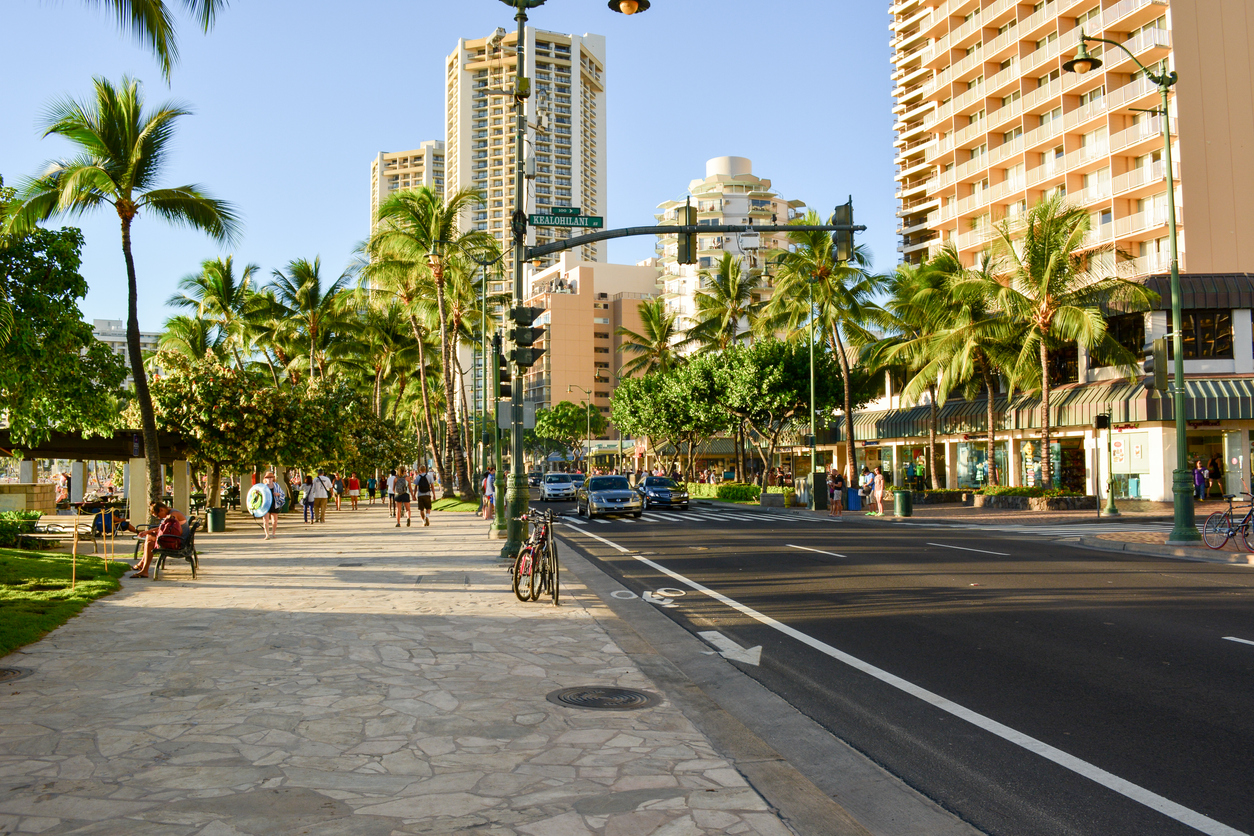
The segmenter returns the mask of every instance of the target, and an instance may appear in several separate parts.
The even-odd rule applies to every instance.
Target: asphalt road
[[[642,520],[571,521],[558,532],[567,543],[692,632],[717,631],[743,648],[761,647],[760,665],[737,665],[808,716],[928,797],[985,832],[1010,836],[1254,833],[1254,569],[1084,551],[1049,534],[986,531],[853,520],[837,523],[731,506],[698,505],[687,516],[650,510]]]

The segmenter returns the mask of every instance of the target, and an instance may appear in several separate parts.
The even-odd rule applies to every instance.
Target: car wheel
[[[633,518],[639,519],[642,515],[642,511],[638,511],[633,513]]]
[[[642,510],[648,508],[649,502],[647,495],[642,497]]]

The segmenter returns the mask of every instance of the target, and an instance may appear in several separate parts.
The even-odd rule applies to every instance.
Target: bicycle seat
[[[1231,500],[1236,498],[1236,495],[1225,495],[1222,497],[1226,500]]]

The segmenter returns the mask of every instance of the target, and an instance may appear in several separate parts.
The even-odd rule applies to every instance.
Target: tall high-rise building
[[[917,264],[951,241],[969,265],[988,244],[999,221],[1022,214],[1044,196],[1059,193],[1091,214],[1092,230],[1086,243],[1119,260],[1118,272],[1131,278],[1169,270],[1167,201],[1174,200],[1179,218],[1181,269],[1195,274],[1242,273],[1254,267],[1254,238],[1245,233],[1254,221],[1254,192],[1239,185],[1254,182],[1254,158],[1250,153],[1254,83],[1249,71],[1250,5],[1242,0],[901,0],[891,5],[900,250],[905,260]],[[1119,42],[1155,73],[1174,68],[1180,74],[1170,102],[1175,183],[1166,184],[1159,90],[1122,49],[1098,44],[1091,51],[1105,63],[1084,75],[1064,71],[1062,64],[1076,54],[1081,32]]]
[[[424,141],[417,149],[398,152],[380,152],[371,165],[371,229],[379,207],[393,192],[427,186],[440,195],[444,190],[445,166],[445,142],[437,140]]]
[[[754,176],[749,158],[724,156],[707,160],[705,178],[691,181],[685,197],[660,203],[656,217],[660,226],[677,224],[677,211],[689,203],[697,210],[698,225],[783,224],[804,215],[804,201],[783,199],[772,188],[771,181]],[[722,255],[727,252],[741,259],[741,269],[752,276],[761,276],[765,270],[768,252],[788,246],[787,235],[780,233],[712,233],[697,236],[697,263],[690,265],[677,264],[677,235],[659,235],[657,246],[667,308],[678,313],[680,328],[691,327],[696,309],[696,295],[705,283],[699,273],[717,269]],[[760,302],[770,298],[770,280],[768,276],[759,295]]]
[[[534,157],[535,179],[526,181],[527,213],[542,213],[554,207],[580,207],[586,215],[603,215],[606,204],[605,101],[605,37],[597,34],[571,35],[528,29],[525,47],[526,74],[534,83],[526,108],[529,127],[525,154]],[[471,227],[493,234],[506,253],[495,290],[509,290],[513,267],[510,216],[514,208],[516,166],[513,99],[507,93],[513,86],[517,64],[516,33],[499,29],[487,38],[460,41],[446,60],[446,102],[447,192],[474,187],[487,201],[465,220]],[[569,228],[529,228],[527,244],[544,243],[573,234]],[[595,244],[581,247],[573,255],[583,262],[603,261],[603,248]]]

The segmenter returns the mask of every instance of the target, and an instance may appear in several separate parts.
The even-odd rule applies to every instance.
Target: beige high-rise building
[[[526,182],[526,213],[542,213],[554,207],[580,207],[585,215],[603,215],[606,204],[605,101],[605,37],[597,34],[569,35],[528,28],[525,47],[526,73],[533,81],[533,91],[526,104],[528,122],[527,155],[534,155],[535,177]],[[446,62],[446,132],[448,189],[477,188],[488,202],[470,214],[467,223],[494,236],[506,252],[496,291],[508,291],[513,271],[510,219],[515,199],[515,129],[512,97],[499,92],[513,88],[516,65],[516,33],[499,29],[486,39],[460,40]],[[528,229],[527,244],[533,245],[571,236],[571,229],[534,227]],[[603,261],[603,248],[595,244],[582,247],[574,254],[582,261]]]
[[[677,211],[689,203],[697,210],[697,221],[699,225],[785,224],[804,215],[804,201],[783,199],[773,190],[771,181],[752,174],[752,162],[745,157],[723,156],[707,160],[705,178],[691,181],[684,197],[658,205],[657,221],[663,226],[677,224]],[[703,285],[700,272],[717,269],[724,252],[740,259],[743,272],[755,277],[763,274],[769,252],[789,245],[784,233],[712,233],[697,236],[697,264],[685,265],[677,264],[677,235],[659,235],[656,248],[664,275],[664,294],[668,308],[678,314],[680,328],[692,327],[696,306],[696,295]],[[769,278],[759,294],[760,302],[770,298]]]
[[[1092,229],[1088,244],[1120,255],[1119,272],[1131,278],[1169,270],[1167,202],[1174,195],[1180,232],[1181,271],[1198,274],[1246,272],[1254,268],[1254,160],[1254,76],[1250,72],[1250,44],[1254,37],[1254,7],[1249,0],[1027,0],[903,0],[891,6],[900,251],[907,262],[918,263],[951,241],[969,265],[987,245],[999,220],[1021,214],[1044,196],[1059,192],[1091,213]],[[1119,48],[1096,44],[1091,51],[1105,63],[1085,75],[1063,71],[1062,64],[1076,55],[1080,31],[1123,43],[1146,66],[1159,73],[1165,67],[1180,73],[1170,101],[1175,183],[1166,184],[1161,116],[1150,112],[1162,104],[1158,89]]]
[[[371,165],[371,230],[379,207],[391,194],[397,191],[427,186],[438,194],[443,194],[445,171],[445,142],[437,140],[424,141],[417,149],[398,152],[380,152]]]

